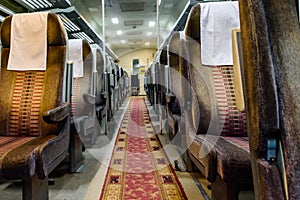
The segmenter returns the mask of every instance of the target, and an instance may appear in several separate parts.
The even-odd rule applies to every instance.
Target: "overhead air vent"
[[[129,47],[133,49],[135,48],[139,48],[143,45],[140,44],[138,45],[129,45]]]
[[[144,11],[144,2],[131,2],[129,3],[119,3],[121,11],[124,12],[131,12]]]
[[[142,26],[144,22],[143,20],[124,20],[124,25],[127,26]]]
[[[128,42],[135,43],[135,44],[142,41],[142,39],[128,39]]]
[[[126,35],[131,36],[142,35],[143,32],[141,31],[128,31],[126,34]]]

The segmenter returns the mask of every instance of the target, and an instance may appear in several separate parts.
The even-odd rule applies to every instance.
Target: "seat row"
[[[299,72],[298,68],[299,64],[298,57],[292,52],[297,52],[299,45],[299,24],[296,7],[294,1],[287,2],[281,1],[275,4],[253,0],[249,1],[201,3],[194,5],[189,14],[184,30],[179,32],[173,32],[165,44],[157,54],[156,62],[147,70],[147,96],[165,123],[172,143],[179,145],[187,164],[191,161],[211,183],[212,199],[238,199],[240,191],[245,188],[254,188],[256,199],[297,199],[299,180],[298,173],[300,169],[298,165],[299,151],[290,149],[298,149],[300,140],[296,133],[299,122],[298,100],[299,84],[295,77]],[[188,157],[183,153],[187,149]],[[189,165],[188,170],[194,169]],[[289,29],[291,34],[286,34]]]
[[[0,83],[2,94],[0,98],[0,105],[1,109],[0,116],[0,181],[15,180],[22,180],[22,191],[23,199],[48,199],[48,176],[63,160],[68,160],[70,172],[75,172],[79,170],[82,163],[82,152],[83,146],[93,145],[101,132],[106,134],[107,128],[107,117],[111,118],[128,93],[128,87],[125,83],[127,73],[121,68],[109,60],[99,48],[91,48],[87,41],[79,39],[68,39],[65,29],[57,14],[40,12],[42,13],[18,14],[6,18],[3,22],[0,29],[2,46],[1,55],[1,66]],[[110,65],[105,69],[104,58]]]

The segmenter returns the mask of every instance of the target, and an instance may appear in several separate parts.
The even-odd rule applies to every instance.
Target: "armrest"
[[[95,105],[96,101],[96,97],[93,95],[87,94],[83,94],[83,98],[86,103],[91,105]]]
[[[43,113],[43,118],[46,123],[52,124],[60,122],[66,118],[69,115],[70,111],[70,104],[67,102],[66,102],[61,105],[57,107],[47,111]]]
[[[174,94],[170,93],[166,93],[166,99],[167,103],[171,103],[175,102],[176,96]]]
[[[105,99],[108,97],[108,92],[106,91],[101,93],[100,92],[101,97]]]

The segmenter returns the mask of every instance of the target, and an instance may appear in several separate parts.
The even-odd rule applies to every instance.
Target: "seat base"
[[[83,146],[82,147],[82,142],[78,134],[71,134],[70,143],[70,147],[69,151],[70,155],[70,158],[69,163],[70,161],[69,171],[72,173],[78,172],[82,172],[83,168],[82,154],[82,150]]]
[[[227,200],[238,200],[239,198],[239,194],[240,190],[239,185],[237,182],[224,182],[218,175],[216,181],[212,183],[211,187],[212,195],[212,200],[220,200],[218,199]]]
[[[48,177],[41,179],[38,178],[37,174],[34,174],[30,179],[22,181],[22,196],[23,200],[39,200],[44,199],[42,200],[47,200],[49,199],[48,190]]]

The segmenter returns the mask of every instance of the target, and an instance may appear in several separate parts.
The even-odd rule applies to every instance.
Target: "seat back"
[[[182,91],[183,91],[181,82],[183,81],[184,77],[182,73],[182,68],[183,62],[186,63],[186,57],[184,54],[185,46],[184,37],[183,39],[180,32],[174,32],[171,37],[169,43],[168,56],[169,54],[169,77],[170,93],[174,94],[176,99],[173,103],[170,108],[171,108],[171,113],[180,115],[181,113],[181,109],[184,97],[182,93]]]
[[[73,54],[77,57],[82,57],[82,63],[78,63],[78,66],[75,61],[73,64],[73,72],[78,71],[74,68],[81,68],[82,72],[81,76],[80,74],[73,74],[73,82],[72,103],[71,105],[73,117],[86,116],[90,115],[90,114],[94,108],[90,106],[87,106],[83,97],[84,94],[92,94],[93,89],[91,88],[93,87],[92,83],[93,61],[93,57],[90,45],[89,44],[86,40],[76,39],[72,39],[74,40],[69,40],[69,43],[79,42],[78,46],[79,45],[81,45],[82,50],[75,53]],[[70,47],[69,52],[74,51],[73,47]],[[81,47],[77,47],[75,49],[79,48]],[[80,54],[81,51],[81,56]]]
[[[168,55],[167,46],[165,46],[161,51],[159,55],[158,54],[159,64],[157,71],[157,78],[158,96],[158,102],[160,106],[160,113],[163,117],[164,116],[164,112],[162,110],[163,108],[166,104],[166,94],[167,90],[166,79],[166,67],[168,64]]]
[[[44,71],[39,70],[21,71],[7,70],[11,47],[11,27],[13,17],[9,17],[3,21],[1,28],[1,37],[2,47],[1,56],[0,93],[0,107],[1,111],[0,116],[0,135],[17,136],[38,136],[48,134],[58,134],[62,128],[62,124],[47,124],[43,119],[43,113],[48,110],[59,106],[61,103],[66,101],[64,91],[64,86],[63,82],[64,78],[64,72],[66,64],[66,33],[64,28],[58,17],[54,14],[49,13],[47,19],[47,55],[46,70]]]
[[[300,126],[299,110],[300,100],[300,85],[299,81],[300,71],[300,59],[299,55],[300,49],[300,36],[299,21],[295,0],[287,1],[280,0],[275,2],[252,0],[250,1],[240,0],[241,27],[245,80],[246,106],[249,122],[249,139],[251,148],[254,186],[256,199],[298,199],[300,195],[300,175],[299,171],[300,167],[300,140],[299,136]]]
[[[104,80],[105,81],[106,80],[105,75],[104,62],[104,58],[102,53],[99,48],[95,49],[94,50],[94,60],[96,67],[96,69],[97,73],[95,94],[96,98],[96,105],[103,105],[107,102],[106,101],[101,95],[102,92],[106,91],[105,84]]]
[[[206,4],[197,4],[192,8],[185,30],[189,56],[190,68],[186,73],[188,73],[187,78],[189,80],[193,93],[190,98],[192,114],[187,116],[192,129],[198,134],[219,134],[225,136],[247,136],[246,125],[246,120],[245,113],[240,112],[237,108],[235,102],[235,97],[233,73],[233,64],[227,64],[227,61],[219,61],[218,57],[214,55],[209,55],[209,59],[204,59],[206,52],[203,56],[202,51],[206,51],[208,49],[203,49],[201,41],[204,39],[201,33],[201,27],[202,7],[209,5],[205,3]],[[227,51],[231,52],[231,28],[232,23],[228,23],[232,20],[232,13],[225,13],[225,10],[222,16],[215,16],[213,19],[217,17],[221,17],[220,21],[225,24],[229,24],[229,29],[223,34],[229,34],[230,41],[227,45]],[[210,4],[219,5],[223,8],[228,3],[231,7],[232,2],[215,2]],[[204,65],[202,60],[208,60],[213,64],[209,65]],[[217,36],[215,42],[217,42],[219,38]],[[214,65],[214,63],[221,63],[218,65]],[[233,12],[239,11],[236,8]],[[238,21],[238,12],[236,16]],[[198,110],[199,108],[199,112],[192,112]]]

